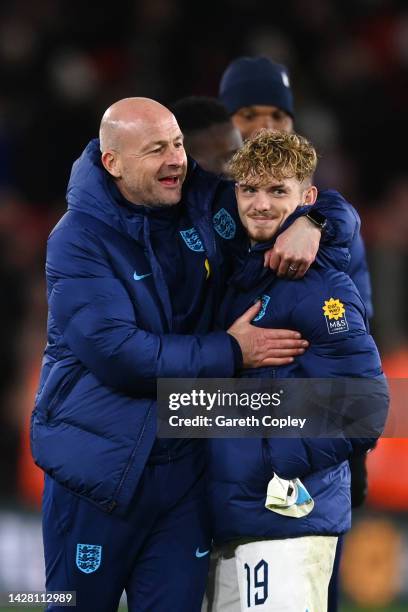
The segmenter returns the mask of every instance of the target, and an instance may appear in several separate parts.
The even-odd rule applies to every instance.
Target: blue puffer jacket
[[[68,211],[51,233],[47,248],[48,318],[48,339],[32,422],[32,453],[37,464],[60,483],[108,512],[126,513],[156,436],[156,379],[160,377],[232,377],[241,357],[235,341],[225,332],[211,332],[229,264],[228,254],[236,254],[242,249],[243,239],[237,215],[233,184],[203,171],[191,160],[181,203],[177,206],[160,210],[134,206],[124,201],[100,162],[99,141],[93,140],[74,164],[68,188]],[[326,238],[336,243],[349,243],[358,226],[358,215],[334,192],[326,198],[319,209],[330,219]]]
[[[49,304],[48,339],[32,421],[32,450],[36,463],[59,482],[109,512],[126,513],[156,436],[156,379],[160,377],[194,377],[233,376],[236,362],[233,342],[227,332],[213,332],[213,316],[223,284],[220,242],[231,241],[236,232],[224,206],[234,204],[231,185],[203,172],[193,163],[186,181],[182,203],[169,212],[128,205],[120,196],[109,176],[101,167],[98,141],[92,141],[73,167],[68,189],[68,211],[51,233],[48,243],[46,266]],[[175,301],[165,280],[169,277],[181,287],[190,284],[186,311],[172,312]],[[158,257],[161,245],[165,248],[175,247],[173,268],[164,273]],[[161,241],[161,224],[175,240]]]
[[[374,444],[375,439],[270,438],[266,439],[213,439],[208,441],[210,501],[214,524],[214,539],[218,544],[239,538],[283,538],[307,535],[338,535],[349,529],[351,517],[350,500],[350,476],[348,460],[351,453],[363,453]],[[375,343],[369,334],[365,307],[354,284],[342,270],[347,268],[349,259],[346,250],[339,248],[326,248],[321,250],[317,261],[302,280],[296,282],[278,278],[271,272],[263,268],[263,251],[271,245],[257,245],[249,252],[231,279],[221,309],[220,320],[225,329],[258,298],[262,297],[262,308],[254,324],[263,327],[287,328],[297,330],[311,343],[309,349],[291,365],[273,368],[264,368],[242,372],[243,377],[296,378],[365,377],[378,380],[374,393],[366,398],[368,413],[376,401],[376,423],[384,424],[388,405],[388,393]],[[275,473],[284,478],[300,477],[315,501],[314,510],[306,517],[297,519],[280,515],[265,509],[267,483]],[[344,315],[332,320],[325,316],[323,308],[329,299],[338,300],[345,310]]]

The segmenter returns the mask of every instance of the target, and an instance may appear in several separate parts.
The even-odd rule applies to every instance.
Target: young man
[[[187,152],[204,170],[226,176],[228,163],[237,150],[242,146],[242,138],[239,130],[234,126],[228,113],[223,105],[215,98],[196,96],[179,99],[171,108],[184,136],[184,145]]]
[[[288,70],[285,66],[276,63],[265,57],[238,57],[227,66],[220,81],[219,98],[229,112],[233,123],[241,132],[243,139],[252,136],[258,129],[263,128],[292,132],[294,127],[295,113],[293,95]],[[357,231],[350,247],[350,262],[347,272],[356,285],[365,304],[369,319],[373,316],[372,294],[370,276],[367,263],[364,243],[360,232]],[[357,455],[350,458],[351,472],[351,493],[353,507],[359,507],[364,501],[367,490],[366,456]],[[340,538],[335,569],[330,587],[330,601],[329,612],[337,612],[338,588],[338,576],[342,543]],[[268,254],[265,261],[268,262]]]
[[[272,129],[289,133],[293,131],[295,114],[293,96],[287,67],[276,63],[265,57],[240,57],[229,63],[222,76],[219,88],[219,98],[226,108],[234,125],[239,129],[243,138],[248,138],[261,128]],[[360,233],[356,232],[350,251],[351,255],[350,265],[347,271],[359,290],[367,309],[368,316],[372,317],[373,312],[370,281],[364,245]]]
[[[211,332],[229,265],[229,253],[242,244],[232,183],[203,171],[193,162],[187,163],[182,134],[172,113],[156,101],[143,98],[127,98],[112,105],[101,118],[100,139],[91,141],[73,167],[67,193],[68,211],[53,230],[48,241],[46,266],[49,308],[48,339],[32,422],[32,450],[36,463],[46,471],[43,510],[43,526],[47,590],[76,590],[78,611],[116,612],[121,593],[126,589],[129,611],[182,612],[199,610],[207,576],[208,556],[195,553],[209,550],[210,537],[203,480],[204,456],[199,440],[156,440],[156,379],[162,377],[232,377],[242,363],[247,367],[288,363],[305,348],[297,332],[256,328],[250,324],[254,309],[231,326],[229,332]],[[284,273],[295,260],[306,267],[315,256],[304,258],[298,245],[301,235],[305,243],[320,240],[320,231],[307,219],[298,219],[289,231],[292,238],[282,240],[277,257],[277,269]],[[331,225],[331,239],[349,242],[357,224],[354,211],[337,200]]]
[[[365,453],[375,439],[269,438],[265,439],[213,439],[209,441],[209,496],[213,518],[215,542],[222,548],[213,579],[211,611],[235,612],[254,609],[271,612],[326,612],[327,595],[338,536],[349,529],[351,512],[349,458],[352,453]],[[281,279],[263,267],[263,255],[290,222],[314,204],[318,192],[312,181],[317,159],[314,148],[303,138],[295,134],[264,130],[248,140],[231,161],[230,171],[235,180],[240,220],[247,233],[249,250],[231,277],[221,308],[220,321],[226,327],[255,300],[262,299],[262,308],[252,324],[266,326],[278,325],[299,330],[310,342],[310,348],[290,365],[252,370],[250,377],[273,378],[307,378],[360,377],[375,378],[380,385],[363,399],[363,405],[369,407],[375,402],[385,422],[388,398],[377,348],[367,329],[367,313],[358,291],[344,271],[348,262],[347,252],[340,248],[324,248],[303,279],[295,283],[287,279]],[[300,478],[314,502],[312,511],[296,518],[288,513],[278,513],[265,507],[268,484],[274,475],[284,479]],[[333,327],[331,319],[341,323]]]

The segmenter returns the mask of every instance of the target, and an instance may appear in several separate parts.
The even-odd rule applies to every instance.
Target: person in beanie
[[[272,61],[265,57],[240,57],[229,64],[221,79],[219,90],[219,98],[229,113],[234,124],[240,131],[243,138],[247,138],[260,128],[266,128],[289,132],[293,131],[294,113],[293,96],[286,67]]]

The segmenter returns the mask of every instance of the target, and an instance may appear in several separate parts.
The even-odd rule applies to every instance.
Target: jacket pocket
[[[76,384],[81,376],[82,372],[81,366],[77,366],[76,368],[71,371],[69,375],[65,377],[59,387],[55,391],[51,400],[45,407],[45,416],[47,421],[52,415],[52,412],[56,405],[63,402]]]

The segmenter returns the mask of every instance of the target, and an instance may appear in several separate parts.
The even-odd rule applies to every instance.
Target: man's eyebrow
[[[269,190],[280,189],[285,189],[286,187],[285,183],[281,182],[281,183],[271,185],[267,183],[255,183],[243,181],[237,181],[237,185],[244,188],[247,187],[258,189],[260,188]]]
[[[244,181],[237,181],[237,185],[240,187],[245,187],[258,188],[259,186],[259,185],[252,183]]]
[[[152,148],[152,147],[159,146],[167,145],[169,141],[168,140],[160,139],[162,140],[151,141],[145,145],[142,149],[143,152]],[[182,133],[181,132],[170,141],[173,142],[179,140],[184,141],[184,137]]]

